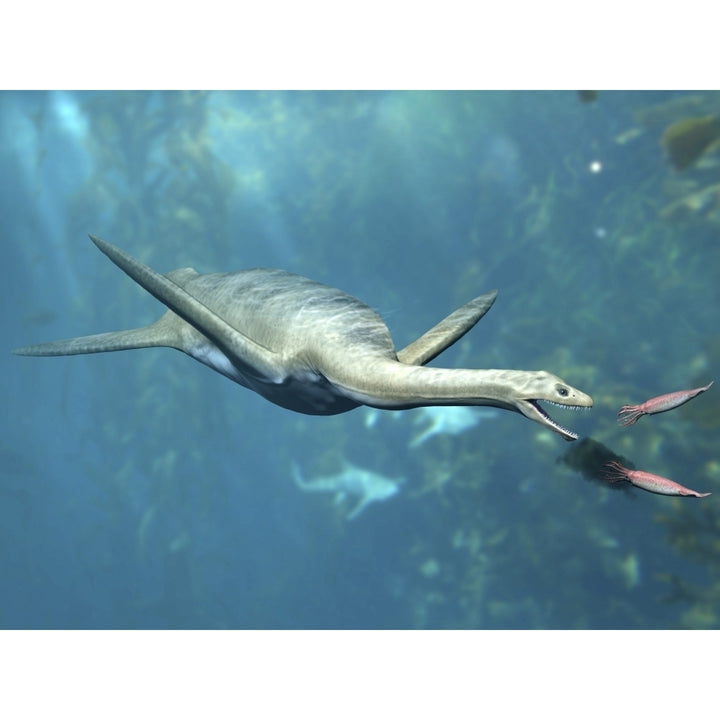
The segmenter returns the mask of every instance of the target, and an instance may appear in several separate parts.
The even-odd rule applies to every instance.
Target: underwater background
[[[718,448],[720,385],[678,409],[623,428],[615,421],[619,406],[719,379],[720,93],[592,92],[5,92],[0,94],[3,331],[0,463],[0,628],[714,628],[720,624],[720,456]],[[475,329],[431,364],[446,367],[545,369],[594,397],[594,409],[581,414],[550,407],[551,416],[581,435],[574,444],[513,412],[479,410],[474,422],[420,438],[433,419],[421,410],[393,413],[359,409],[334,417],[311,417],[284,411],[170,348],[39,360],[11,355],[13,347],[148,324],[165,309],[95,249],[86,234],[98,234],[162,273],[190,265],[202,273],[257,267],[281,267],[349,292],[379,310],[400,349],[469,299],[497,287],[499,299]],[[293,480],[294,467],[307,479],[340,474],[348,463],[403,483],[392,497],[370,504],[351,520],[352,503],[328,493],[304,493]],[[603,460],[613,456],[712,496],[702,499],[660,496],[601,479]]]

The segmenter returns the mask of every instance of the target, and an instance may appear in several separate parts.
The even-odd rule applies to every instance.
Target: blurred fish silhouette
[[[305,481],[299,467],[296,463],[291,464],[294,481],[299,488],[306,492],[327,492],[335,494],[335,504],[341,503],[349,496],[354,496],[358,498],[356,505],[347,516],[348,521],[354,519],[372,502],[387,500],[398,492],[400,485],[404,482],[404,478],[390,478],[356,466],[344,460],[344,470],[336,475],[318,477]]]
[[[417,447],[433,436],[438,434],[457,435],[475,426],[484,419],[498,415],[497,410],[491,409],[481,410],[466,406],[433,406],[421,408],[415,418],[415,424],[421,424],[428,423],[425,429],[414,437],[408,445],[412,448]]]

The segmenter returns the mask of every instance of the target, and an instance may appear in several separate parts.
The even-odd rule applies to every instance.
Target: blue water
[[[603,93],[591,104],[570,93],[0,93],[3,334],[3,401],[0,491],[0,626],[4,628],[629,628],[717,627],[712,598],[720,583],[715,531],[720,525],[719,386],[682,408],[621,429],[614,419],[619,405],[719,379],[718,295],[720,199],[668,211],[672,204],[720,181],[717,153],[681,173],[672,168],[659,142],[666,126],[689,115],[719,111],[720,95],[704,94],[686,108],[687,93]],[[564,456],[574,445],[516,413],[502,412],[461,433],[434,436],[417,448],[408,448],[419,427],[413,413],[382,413],[371,422],[363,408],[335,417],[308,417],[281,409],[175,351],[163,349],[63,358],[18,358],[10,349],[32,343],[148,324],[164,310],[92,246],[88,233],[99,234],[163,273],[187,265],[205,273],[261,266],[286,268],[354,294],[380,311],[401,348],[471,297],[497,287],[499,300],[474,330],[432,364],[451,367],[546,369],[593,396],[596,406],[586,415],[550,409],[556,419],[646,469],[713,495],[703,500],[664,497],[590,481]],[[406,478],[399,493],[347,521],[348,505],[326,494],[303,493],[292,481],[293,461],[310,477],[339,473],[345,460],[385,476]]]

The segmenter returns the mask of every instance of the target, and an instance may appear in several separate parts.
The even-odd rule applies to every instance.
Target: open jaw
[[[578,435],[564,427],[551,418],[536,399],[524,399],[519,402],[520,409],[523,414],[530,419],[540,423],[559,434],[565,439],[569,441],[576,440]],[[581,405],[562,404],[547,400],[542,401],[562,408],[576,410],[584,410],[588,407]]]

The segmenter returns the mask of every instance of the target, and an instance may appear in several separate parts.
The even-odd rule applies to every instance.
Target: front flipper
[[[217,346],[235,365],[249,372],[257,378],[271,382],[280,382],[285,378],[274,353],[237,330],[170,279],[153,270],[114,245],[96,236],[90,235],[90,240],[122,270],[136,282]]]
[[[488,311],[497,297],[497,290],[493,290],[470,301],[452,313],[409,345],[397,352],[398,360],[404,364],[413,365],[424,365],[449,347],[466,334]]]

